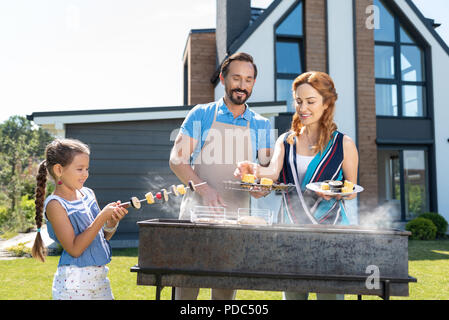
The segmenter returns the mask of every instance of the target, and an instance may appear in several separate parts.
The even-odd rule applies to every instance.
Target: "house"
[[[366,189],[358,198],[355,206],[360,222],[370,219],[374,210],[378,217],[402,223],[425,211],[440,212],[449,222],[449,199],[446,195],[449,170],[445,163],[449,156],[449,127],[444,123],[449,117],[449,109],[446,105],[449,98],[445,76],[449,71],[449,48],[435,31],[436,24],[423,16],[411,0],[275,0],[265,9],[251,8],[249,0],[217,0],[217,29],[191,30],[184,51],[184,106],[33,113],[28,119],[63,136],[79,138],[90,145],[93,152],[91,163],[92,176],[87,184],[96,190],[100,205],[119,199],[123,200],[178,183],[168,166],[169,152],[178,127],[192,105],[216,100],[223,95],[223,87],[218,80],[219,66],[228,55],[241,51],[251,53],[260,71],[249,105],[258,112],[268,117],[280,135],[288,129],[294,109],[291,94],[291,82],[298,74],[311,70],[328,72],[334,79],[339,97],[337,103],[336,122],[340,131],[346,133],[356,141],[360,159],[358,183]],[[155,207],[144,206],[140,211],[133,211],[120,224],[118,237],[135,241],[137,228],[136,221],[154,217],[176,217],[179,201],[163,206]]]

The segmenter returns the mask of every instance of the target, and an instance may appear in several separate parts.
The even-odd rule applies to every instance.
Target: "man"
[[[236,53],[224,61],[221,68],[220,79],[225,89],[225,96],[217,101],[207,104],[195,106],[188,114],[181,127],[170,156],[170,168],[185,185],[190,179],[195,184],[208,183],[197,187],[195,193],[188,190],[181,204],[179,219],[190,219],[190,213],[196,206],[225,207],[227,211],[236,212],[238,208],[249,208],[249,193],[225,189],[223,181],[228,181],[234,179],[233,174],[237,163],[244,160],[257,160],[263,165],[267,165],[271,157],[271,150],[270,134],[271,126],[269,120],[255,113],[245,103],[251,95],[257,76],[257,68],[249,54],[243,53]],[[198,288],[176,288],[176,299],[196,299],[198,294]],[[219,299],[230,300],[235,298],[235,290],[212,289],[212,299]]]

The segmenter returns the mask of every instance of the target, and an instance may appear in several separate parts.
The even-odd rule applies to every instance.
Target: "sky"
[[[159,106],[175,106],[183,104],[183,69],[182,56],[190,29],[216,28],[216,0],[197,0],[193,1],[177,0],[166,1],[144,0],[0,0],[0,123],[14,115],[29,115],[34,112],[113,108],[127,108]],[[449,45],[449,0],[413,0],[426,17],[430,17],[443,24],[437,31]],[[273,0],[252,0],[252,6],[266,8]]]

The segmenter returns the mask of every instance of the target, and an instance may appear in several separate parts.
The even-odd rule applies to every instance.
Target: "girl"
[[[127,214],[127,210],[118,206],[119,202],[108,204],[104,209],[100,211],[94,192],[90,189],[83,186],[88,177],[89,159],[90,151],[88,147],[78,140],[66,139],[56,139],[45,148],[45,160],[40,164],[37,177],[36,198],[36,222],[38,231],[32,251],[33,257],[45,261],[46,251],[40,233],[44,213],[47,220],[47,229],[50,237],[63,246],[63,251],[54,277],[52,291],[53,299],[113,299],[109,281],[107,277],[108,267],[105,265],[111,261],[111,248],[108,241],[112,236],[117,228],[119,221]],[[47,171],[56,183],[55,192],[45,199]]]
[[[295,224],[334,224],[345,225],[349,224],[344,204],[340,196],[334,197],[309,191],[305,188],[308,183],[329,180],[348,180],[357,184],[358,154],[355,144],[351,138],[337,131],[337,127],[334,120],[335,103],[338,97],[332,79],[325,73],[311,71],[298,76],[294,81],[292,87],[296,110],[290,131],[280,136],[276,143],[273,157],[268,167],[264,167],[250,162],[240,162],[234,174],[241,177],[245,174],[253,174],[258,178],[264,177],[296,185],[296,189],[287,195],[288,211],[283,212],[281,222]],[[306,298],[294,293],[285,293],[285,298],[302,299]],[[347,196],[347,200],[354,199],[356,195]],[[328,294],[320,298],[329,298]],[[333,295],[333,299],[342,297]]]

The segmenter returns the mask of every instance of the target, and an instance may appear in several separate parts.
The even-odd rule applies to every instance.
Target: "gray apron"
[[[238,208],[250,208],[250,197],[248,192],[235,190],[225,189],[223,181],[227,181],[236,179],[233,174],[238,162],[246,160],[253,161],[252,154],[251,132],[249,126],[249,120],[246,128],[230,124],[221,123],[216,121],[218,106],[215,111],[214,119],[205,142],[200,152],[194,162],[193,170],[202,181],[206,182],[220,194],[226,206],[226,212],[237,212]],[[201,196],[188,189],[181,202],[179,219],[185,220],[189,220],[191,212],[195,206],[204,206]],[[175,293],[176,300],[193,300],[197,298],[199,288],[183,288],[177,287]],[[211,296],[212,300],[233,300],[237,291],[230,289],[213,289],[211,291]]]
[[[218,122],[216,121],[218,106],[215,111],[214,119],[205,142],[200,152],[194,162],[193,170],[201,180],[206,182],[220,194],[226,206],[226,212],[237,212],[238,208],[250,208],[250,197],[248,192],[236,190],[225,189],[224,181],[235,180],[234,173],[238,162],[247,160],[253,162],[253,155],[251,139],[251,132],[249,126],[249,120],[246,128],[244,127]],[[190,219],[190,214],[194,207],[204,205],[201,196],[188,189],[181,202],[179,219]]]

